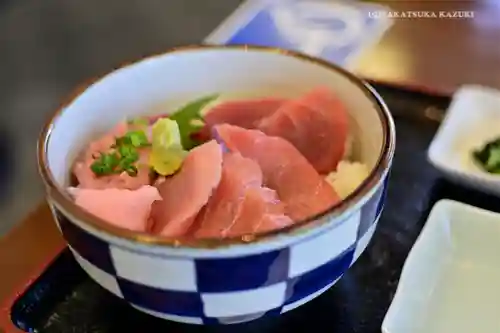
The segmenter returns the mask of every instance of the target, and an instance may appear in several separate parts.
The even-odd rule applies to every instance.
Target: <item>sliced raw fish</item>
[[[262,98],[264,99],[246,100],[239,100],[223,102],[215,106],[206,113],[204,117],[204,121],[210,128],[215,125],[225,123],[251,129],[255,128],[257,121],[272,114],[282,106],[287,100],[283,98]]]
[[[253,233],[262,229],[268,230],[282,226],[284,206],[277,197],[275,191],[262,187],[263,177],[261,169],[256,162],[248,158],[243,157],[238,153],[226,153],[223,159],[222,177],[216,191],[209,201],[203,212],[198,217],[196,222],[197,228],[195,232],[195,237],[202,238],[223,238],[229,236],[238,236]],[[274,218],[278,219],[278,223],[273,223]]]
[[[224,155],[223,161],[222,176],[217,189],[205,208],[202,214],[198,215],[196,237],[224,237],[233,224],[241,204],[246,188],[250,186],[261,186],[263,179],[262,172],[258,164],[252,160],[243,157],[237,153],[229,153]]]
[[[271,98],[266,98],[251,100],[240,100],[228,101],[220,103],[211,108],[204,116],[205,125],[200,131],[195,134],[195,138],[202,141],[211,139],[211,129],[216,125],[226,123],[249,129],[254,129],[260,120],[271,115],[283,105],[288,100],[284,98]]]
[[[230,151],[239,152],[242,156],[252,159],[258,163],[262,170],[264,178],[264,185],[277,191],[279,199],[285,204],[285,213],[295,221],[310,217],[326,210],[333,205],[341,200],[328,183],[315,169],[301,153],[288,141],[280,137],[271,137],[258,130],[249,130],[226,124],[215,126],[216,135]]]
[[[193,223],[196,216],[207,203],[213,192],[220,182],[222,169],[222,148],[214,139],[191,150],[185,159],[179,172],[171,177],[167,178],[158,185],[159,192],[163,200],[159,201],[153,203],[151,214],[152,224],[152,232],[171,237],[176,237],[185,235]]]
[[[151,204],[157,200],[162,200],[156,187],[147,185],[135,190],[111,188],[101,189],[70,188],[69,191],[74,198],[77,205],[96,216],[116,226],[135,231],[146,231],[147,222],[151,209]]]
[[[349,127],[349,120],[347,110],[341,101],[328,88],[319,87],[297,99],[290,100],[282,105],[278,110],[258,123],[258,129],[271,136],[278,136],[284,138],[293,144],[307,159],[316,169],[320,173],[327,174],[335,169],[344,156]]]
[[[252,187],[247,189],[237,217],[231,229],[228,230],[227,236],[231,237],[249,234],[254,234],[279,229],[293,224],[293,220],[284,214],[285,206],[279,199],[276,191],[270,189],[265,187]]]
[[[84,161],[76,162],[73,169],[73,173],[78,181],[78,187],[92,189],[106,189],[113,188],[134,190],[139,188],[142,186],[150,184],[151,180],[149,161],[150,148],[141,148],[139,151],[139,160],[137,167],[138,172],[136,176],[131,176],[125,172],[107,176],[96,176],[90,167],[95,159],[91,158]]]
[[[81,158],[75,162],[73,169],[73,173],[78,182],[78,187],[92,189],[102,189],[113,188],[134,190],[146,185],[150,184],[150,168],[148,162],[149,160],[150,148],[147,147],[139,149],[139,153],[140,157],[137,166],[138,172],[136,176],[131,176],[124,172],[120,174],[116,174],[107,176],[96,176],[91,169],[91,166],[97,156],[101,153],[106,153],[110,151],[112,146],[115,142],[115,138],[125,135],[131,128],[124,122],[119,124],[108,133],[95,141],[91,142]]]

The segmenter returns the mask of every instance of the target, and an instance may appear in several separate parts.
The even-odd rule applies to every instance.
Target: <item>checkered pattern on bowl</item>
[[[279,314],[293,309],[313,299],[331,287],[357,259],[367,246],[374,232],[384,204],[387,177],[359,210],[351,213],[347,218],[320,235],[303,240],[288,247],[254,255],[223,258],[185,258],[153,255],[149,253],[135,251],[107,243],[74,224],[52,205],[59,227],[77,261],[90,277],[107,290],[126,301],[139,310],[155,316],[175,321],[194,324],[205,324],[210,323],[227,324],[246,321],[269,315]]]

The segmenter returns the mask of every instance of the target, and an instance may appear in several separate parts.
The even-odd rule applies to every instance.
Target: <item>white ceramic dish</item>
[[[500,136],[500,91],[490,88],[472,85],[468,85],[461,88],[456,92],[443,122],[433,140],[428,151],[428,159],[435,167],[441,171],[452,181],[493,194],[500,195],[500,176],[488,174],[477,165],[472,158],[471,152],[490,140]]]
[[[396,294],[382,325],[382,333],[500,333],[500,215],[471,206],[448,200],[442,200],[437,203],[432,210],[423,231],[418,239],[405,263]]]

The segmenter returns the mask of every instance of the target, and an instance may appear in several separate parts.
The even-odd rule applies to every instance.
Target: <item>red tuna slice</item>
[[[213,192],[220,182],[222,169],[222,148],[214,139],[191,150],[185,160],[179,172],[173,176],[166,179],[158,185],[159,192],[163,200],[154,202],[152,208],[151,214],[152,222],[152,232],[166,236],[172,237],[176,237],[185,235],[192,224],[196,216],[207,203]]]
[[[255,161],[243,157],[238,153],[226,153],[224,157],[221,181],[216,191],[205,208],[204,212],[199,215],[197,220],[198,228],[195,232],[195,238],[222,238],[230,236],[241,236],[247,234],[279,228],[292,223],[291,219],[283,215],[285,206],[279,200],[275,191],[262,187],[263,177],[261,169]]]
[[[225,123],[245,128],[252,129],[256,128],[258,121],[273,114],[277,110],[287,101],[287,99],[281,98],[261,98],[263,99],[247,100],[239,100],[222,102],[213,107],[205,114],[204,118],[205,126],[196,134],[196,138],[203,140],[209,139],[211,135],[210,131],[213,126]]]
[[[158,192],[157,188],[148,185],[135,190],[111,188],[101,190],[95,189],[72,188],[69,190],[75,200],[76,204],[91,213],[116,226],[135,231],[146,231],[147,221],[150,214],[151,204],[156,200],[162,200]]]
[[[252,159],[258,163],[262,170],[264,178],[264,184],[268,187],[277,191],[279,198],[285,203],[285,214],[295,221],[310,217],[325,210],[341,200],[334,190],[297,149],[289,142],[283,138],[268,136],[258,130],[249,130],[227,124],[223,124],[215,127],[218,136],[230,151],[238,152],[243,156]]]
[[[232,226],[237,215],[245,193],[245,189],[252,186],[261,186],[263,179],[262,171],[257,163],[250,159],[245,158],[237,153],[228,153],[224,155],[221,181],[216,191],[210,200],[202,214],[198,215],[197,223],[199,226],[194,235],[200,238],[225,237],[228,231]]]
[[[293,220],[284,214],[285,206],[278,198],[276,191],[263,187],[252,187],[247,189],[237,217],[232,227],[228,232],[227,236],[236,236],[259,233],[283,228],[289,225],[293,224]]]
[[[270,116],[261,120],[258,125],[259,129],[268,135],[282,137],[292,143],[308,160],[316,169],[319,173],[326,174],[335,170],[344,155],[348,133],[349,123],[347,110],[340,100],[327,88],[319,87],[297,99],[291,100],[286,103]]]
[[[226,123],[250,129],[255,128],[257,122],[262,119],[271,115],[283,105],[287,100],[283,98],[262,98],[264,99],[246,100],[239,100],[223,102],[210,109],[204,116],[204,121],[210,128],[218,124]]]

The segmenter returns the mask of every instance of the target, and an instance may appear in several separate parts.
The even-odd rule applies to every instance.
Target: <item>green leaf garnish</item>
[[[169,116],[169,118],[177,122],[179,129],[181,138],[181,142],[184,149],[189,150],[193,148],[199,144],[199,142],[192,138],[192,134],[197,132],[203,125],[198,124],[192,120],[203,120],[201,113],[204,107],[219,97],[219,95],[217,94],[198,99],[187,104]]]

